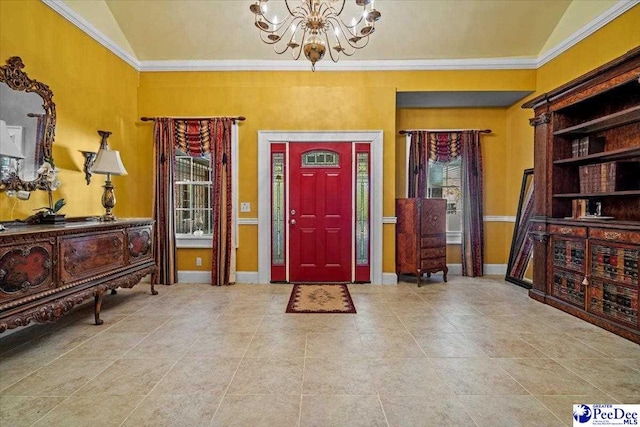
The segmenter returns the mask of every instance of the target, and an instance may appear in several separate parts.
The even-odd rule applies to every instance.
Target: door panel
[[[341,143],[291,143],[289,147],[290,182],[289,219],[290,252],[289,281],[294,282],[351,282],[352,260],[352,179],[351,144]],[[311,155],[316,151],[322,153],[330,153],[325,158],[325,154]],[[326,164],[322,162],[331,158]],[[334,152],[338,157],[333,157]]]

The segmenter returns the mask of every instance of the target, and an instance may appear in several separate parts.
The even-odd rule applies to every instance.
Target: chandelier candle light
[[[374,33],[376,21],[380,19],[381,13],[374,8],[374,0],[351,0],[362,11],[360,15],[354,16],[348,24],[341,15],[345,10],[346,0],[284,0],[288,16],[281,20],[275,15],[268,16],[267,0],[259,0],[249,6],[255,17],[255,25],[260,31],[261,40],[267,44],[274,45],[274,51],[278,54],[282,54],[290,49],[295,60],[299,59],[302,53],[311,62],[313,71],[315,71],[315,64],[325,56],[327,49],[333,62],[337,62],[341,53],[347,56],[353,55],[356,50],[365,47],[368,43],[370,35]]]

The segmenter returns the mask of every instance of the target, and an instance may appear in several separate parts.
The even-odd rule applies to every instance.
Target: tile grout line
[[[181,356],[177,358],[175,362],[171,366],[149,391],[138,403],[124,419],[120,425],[123,426],[130,417],[151,394],[153,391],[177,364],[188,350],[188,347]],[[157,331],[163,326],[175,318],[177,318],[178,314],[174,314],[168,319],[160,325],[153,331],[144,339],[138,343],[126,352],[119,358],[116,361],[121,359],[134,348],[149,337],[152,334]]]
[[[305,334],[305,350],[303,360],[303,364],[302,379],[300,389],[300,405],[299,410],[298,427],[301,427],[302,410],[304,391],[304,384],[306,368],[307,353],[308,337],[309,333],[308,330]]]
[[[97,373],[83,384],[76,390],[67,396],[66,396],[57,404],[35,421],[32,425],[36,424],[53,411],[75,395],[90,382],[96,378],[116,363],[122,356],[115,359],[112,363],[108,364],[105,368]],[[119,321],[99,332],[95,335],[80,343],[67,351],[32,373],[32,374],[54,362],[59,359],[62,359],[64,355],[70,352],[100,335],[106,332],[113,327],[127,319],[131,314],[125,316]],[[135,347],[147,337],[145,337],[133,346]],[[164,323],[156,328],[157,329],[164,324]],[[72,357],[68,360],[74,360]],[[93,326],[99,326],[98,324]]]
[[[260,327],[264,320],[266,314],[263,314],[254,331],[251,339],[239,361],[235,371],[230,380],[218,404],[214,413],[209,421],[209,425],[212,424],[224,400],[227,395],[229,389],[246,356],[252,343],[256,336]]]

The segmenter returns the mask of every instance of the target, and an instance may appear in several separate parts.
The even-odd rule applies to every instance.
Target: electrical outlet
[[[249,202],[242,202],[240,207],[240,211],[243,212],[250,212],[251,210],[251,206]]]
[[[200,257],[196,257],[195,262],[196,260],[196,266],[202,266],[202,258]]]

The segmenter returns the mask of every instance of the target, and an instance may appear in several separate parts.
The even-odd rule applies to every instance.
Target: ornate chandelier
[[[284,19],[280,20],[277,15],[268,16],[267,0],[258,0],[249,7],[255,16],[255,25],[260,31],[261,40],[267,44],[274,45],[274,51],[278,54],[282,54],[290,49],[295,60],[299,59],[302,53],[311,62],[313,71],[315,71],[315,64],[323,58],[328,50],[333,62],[337,62],[341,53],[347,56],[353,55],[357,49],[365,47],[368,43],[370,35],[374,33],[376,21],[380,19],[381,13],[374,8],[374,0],[353,0],[358,8],[362,8],[362,13],[353,17],[349,23],[345,22],[341,16],[345,8],[346,0],[284,0],[288,14]]]

